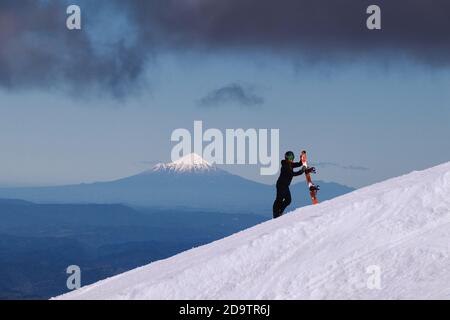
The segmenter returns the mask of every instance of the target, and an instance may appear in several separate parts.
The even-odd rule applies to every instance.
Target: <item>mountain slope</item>
[[[129,206],[160,207],[167,208],[184,207],[216,211],[218,207],[223,212],[238,213],[245,212],[270,216],[275,195],[275,187],[251,181],[229,173],[210,164],[196,154],[191,154],[177,161],[166,164],[159,164],[150,170],[130,177],[108,182],[52,187],[30,188],[0,189],[0,197],[21,199],[38,203],[88,203],[111,204],[121,203]],[[320,200],[325,200],[352,191],[352,188],[333,183],[318,182],[321,186]],[[296,180],[302,183],[292,187],[294,201],[293,206],[308,205],[310,201],[304,178],[300,177]]]
[[[62,299],[299,299],[360,299],[364,298],[387,299],[450,299],[450,163],[420,172],[416,172],[362,189],[321,204],[300,209],[275,221],[269,221],[229,237],[97,283],[60,297]],[[371,275],[366,273],[366,269],[374,265],[381,269],[381,289],[369,289],[366,282]]]

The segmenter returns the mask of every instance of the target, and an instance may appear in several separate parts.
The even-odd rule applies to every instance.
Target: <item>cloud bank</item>
[[[233,0],[221,1],[199,0],[82,0],[69,2],[64,0],[1,0],[0,7],[0,87],[11,89],[34,87],[49,87],[62,84],[81,90],[94,87],[102,87],[117,96],[127,95],[142,77],[148,63],[154,55],[164,51],[181,52],[187,49],[207,53],[230,51],[266,51],[275,55],[287,55],[311,61],[321,61],[332,64],[363,58],[377,60],[407,58],[421,64],[433,67],[448,67],[450,63],[450,29],[450,0],[379,0],[375,1],[357,0]],[[67,4],[78,4],[82,7],[83,31],[68,31],[65,26]],[[382,31],[369,31],[366,27],[366,7],[375,3],[382,8]]]

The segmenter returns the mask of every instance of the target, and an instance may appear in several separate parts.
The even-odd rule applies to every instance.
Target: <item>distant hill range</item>
[[[67,278],[66,269],[69,265],[77,264],[82,270],[82,284],[89,284],[157,260],[165,259],[178,253],[222,238],[265,221],[270,218],[248,214],[235,214],[215,212],[201,212],[197,210],[176,210],[136,209],[119,204],[36,204],[18,200],[0,199],[0,299],[44,299],[67,292],[66,282]]]
[[[52,187],[0,188],[0,197],[5,198],[21,199],[38,203],[75,203],[122,204],[133,206],[146,207],[175,208],[188,208],[226,212],[232,213],[237,212],[270,215],[272,205],[275,195],[275,187],[255,182],[229,173],[207,162],[196,154],[192,154],[171,163],[155,165],[152,169],[139,174],[114,181]],[[335,183],[316,181],[322,187],[318,197],[322,201],[342,195],[354,190],[349,187]],[[293,201],[292,208],[309,205],[310,201],[306,184],[300,176],[297,184],[292,186]]]

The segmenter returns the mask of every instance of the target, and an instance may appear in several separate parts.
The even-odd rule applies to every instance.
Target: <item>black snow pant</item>
[[[288,186],[277,186],[277,191],[276,200],[274,201],[273,208],[273,218],[277,218],[281,216],[286,208],[290,205],[291,201],[291,194]]]

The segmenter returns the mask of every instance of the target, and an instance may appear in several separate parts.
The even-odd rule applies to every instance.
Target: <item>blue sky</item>
[[[284,61],[268,55],[169,55],[159,57],[157,67],[150,66],[146,76],[151,79],[138,95],[119,100],[109,97],[77,97],[58,89],[11,92],[2,91],[0,115],[2,162],[0,169],[0,184],[8,185],[62,184],[114,179],[148,169],[154,162],[169,161],[171,148],[170,134],[176,128],[192,129],[194,120],[203,120],[205,128],[280,128],[281,150],[309,150],[312,162],[329,163],[319,167],[319,179],[338,182],[353,186],[361,186],[414,170],[428,167],[450,159],[449,93],[450,73],[444,70],[432,70],[403,62],[386,68],[361,62],[345,66],[295,66],[291,61]],[[209,92],[232,83],[238,83],[253,87],[255,93],[264,98],[264,104],[252,107],[243,107],[232,103],[212,108],[199,107],[198,101]],[[257,166],[225,166],[226,170],[266,183],[273,183],[277,177],[261,177]],[[350,166],[364,167],[359,170],[348,168]]]
[[[297,32],[286,33],[285,21],[298,18],[288,10],[302,1],[283,0],[273,13],[272,30],[266,26],[261,35],[257,25],[265,26],[265,14],[271,17],[272,12],[261,9],[261,19],[240,20],[240,1],[229,0],[219,14],[203,0],[182,3],[187,7],[199,5],[198,12],[213,13],[204,32],[202,23],[194,24],[196,11],[182,11],[194,15],[179,22],[178,29],[166,22],[180,14],[173,7],[155,6],[146,18],[140,15],[143,6],[156,5],[158,1],[100,2],[94,11],[90,2],[80,1],[86,17],[84,30],[70,34],[64,28],[65,10],[60,16],[60,1],[44,1],[56,5],[48,7],[29,0],[18,3],[7,0],[0,5],[1,38],[0,70],[8,71],[0,76],[0,186],[47,185],[111,180],[144,171],[157,162],[170,160],[172,130],[179,128],[192,129],[194,120],[203,120],[205,128],[280,128],[281,151],[308,149],[312,163],[318,163],[318,179],[359,187],[412,171],[429,167],[450,160],[450,114],[449,97],[450,73],[449,48],[440,46],[449,35],[436,22],[422,30],[395,25],[392,14],[387,16],[387,30],[375,35],[375,47],[371,47],[363,28],[364,14],[359,32],[349,25],[340,26],[346,11],[337,19],[302,21]],[[202,99],[231,86],[240,86],[248,97],[255,97],[259,103],[245,105],[238,99],[207,107],[199,105]],[[226,170],[263,183],[275,183],[277,176],[261,177],[257,166],[224,166]],[[405,9],[412,17],[423,9],[416,4]],[[386,3],[394,13],[403,6]],[[223,12],[234,21],[219,19]],[[326,30],[336,30],[337,41]],[[268,0],[258,1],[258,5],[271,4]],[[236,25],[242,26],[242,32],[235,33]],[[358,4],[350,13],[361,11]],[[325,23],[325,27],[317,27],[316,23]],[[306,26],[309,34],[301,34]],[[174,13],[163,18],[171,9]]]

